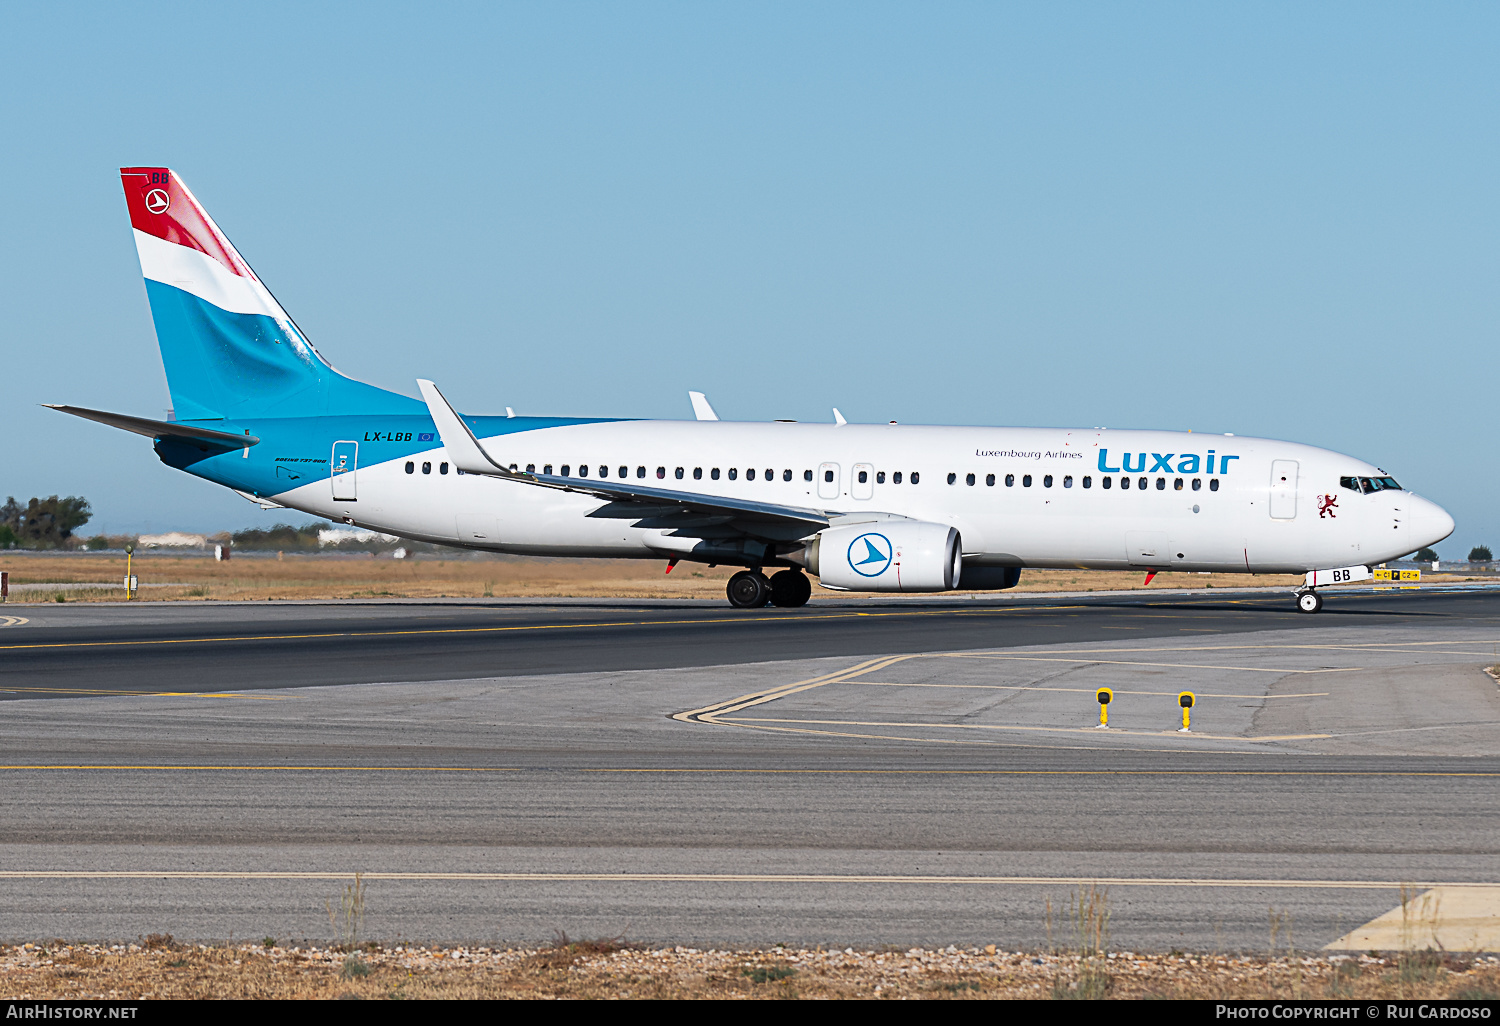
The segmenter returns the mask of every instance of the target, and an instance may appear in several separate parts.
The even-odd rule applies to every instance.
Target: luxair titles
[[[1145,473],[1192,474],[1201,473],[1228,475],[1230,462],[1241,458],[1235,455],[1217,455],[1215,450],[1209,449],[1205,457],[1198,454],[1154,453],[1124,453],[1119,455],[1120,466],[1111,466],[1107,449],[1100,448],[1098,456],[1098,470],[1102,473]],[[976,456],[1024,459],[1083,459],[1083,453],[1071,451],[1047,451],[989,450],[975,449]]]

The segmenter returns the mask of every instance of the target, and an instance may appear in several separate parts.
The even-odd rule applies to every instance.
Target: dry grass
[[[725,582],[736,568],[681,564],[668,576],[663,561],[619,560],[581,560],[511,557],[419,557],[402,560],[346,555],[292,555],[276,558],[241,556],[223,564],[209,558],[149,554],[134,560],[134,571],[142,583],[141,601],[198,599],[227,601],[401,598],[565,597],[588,598],[723,598]],[[118,582],[124,575],[124,558],[109,556],[45,556],[13,552],[0,553],[0,568],[11,572],[11,585],[70,584],[71,588],[12,590],[10,603],[54,602],[59,594],[67,601],[125,601]],[[1138,590],[1145,585],[1143,571],[1025,570],[1018,592]],[[1150,590],[1191,588],[1296,587],[1301,578],[1285,575],[1166,573],[1156,576]],[[814,600],[833,598],[842,594],[814,588]],[[1427,580],[1459,580],[1442,574]],[[94,582],[99,588],[75,587]]]
[[[608,942],[561,942],[549,948],[472,949],[368,946],[355,957],[336,949],[181,945],[154,937],[152,946],[53,945],[0,948],[0,999],[275,998],[908,998],[1034,998],[1061,995],[1083,967],[1081,956],[947,949],[898,951],[789,949],[702,951],[682,947],[646,950]],[[1355,958],[1170,955],[1138,956],[1124,951],[1096,959],[1111,998],[1264,999],[1331,998],[1366,1000],[1500,997],[1500,960],[1431,955],[1416,972],[1407,958],[1362,956]],[[352,960],[363,969],[348,972]]]

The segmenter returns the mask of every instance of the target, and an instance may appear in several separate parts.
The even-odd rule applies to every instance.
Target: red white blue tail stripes
[[[269,316],[284,321],[289,318],[182,181],[168,168],[125,168],[121,174],[144,278],[177,288],[229,312]]]

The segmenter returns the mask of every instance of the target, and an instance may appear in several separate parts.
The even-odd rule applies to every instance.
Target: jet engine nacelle
[[[807,551],[808,568],[827,586],[847,590],[899,592],[948,591],[958,586],[962,567],[962,551],[959,532],[950,526],[921,521],[883,521],[851,526],[825,529]]]

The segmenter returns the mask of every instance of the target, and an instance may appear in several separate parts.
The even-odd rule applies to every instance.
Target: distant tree
[[[0,549],[7,549],[14,548],[17,543],[17,538],[14,531],[8,524],[0,523]]]
[[[63,546],[72,535],[73,531],[87,523],[92,514],[86,498],[73,496],[64,498],[54,495],[44,499],[33,497],[24,508],[11,496],[0,509],[0,523],[10,530],[18,543],[24,547],[53,548]]]
[[[1437,554],[1430,548],[1424,547],[1416,552],[1413,558],[1417,561],[1422,562],[1434,562],[1438,560]]]
[[[232,543],[235,548],[250,550],[315,550],[319,548],[318,536],[320,531],[327,528],[324,523],[315,522],[296,527],[286,524],[278,524],[268,529],[248,529],[232,534]]]
[[[1468,556],[1468,561],[1473,562],[1490,562],[1493,558],[1491,551],[1487,546],[1481,545],[1473,547]]]

